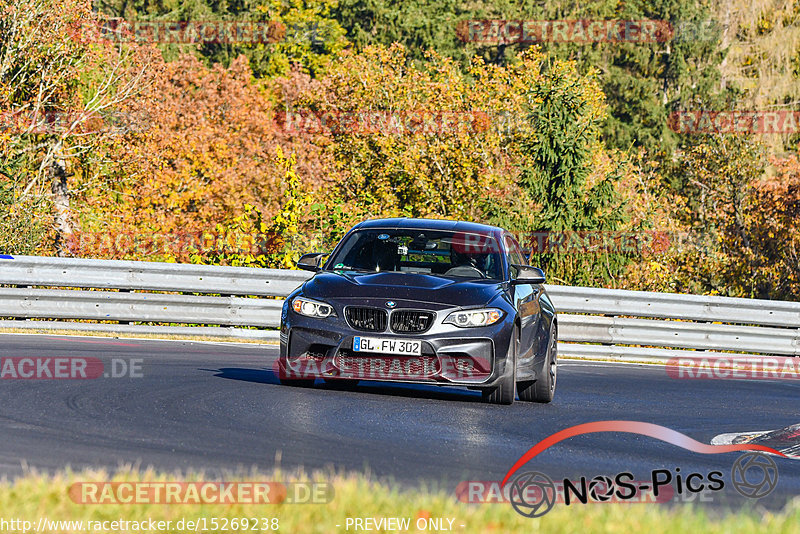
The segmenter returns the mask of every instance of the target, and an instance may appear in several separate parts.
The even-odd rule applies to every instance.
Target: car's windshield
[[[491,235],[445,231],[396,229],[371,229],[356,231],[350,234],[326,264],[326,269],[335,271],[402,272],[431,274],[452,277],[503,279],[500,249],[495,239]]]

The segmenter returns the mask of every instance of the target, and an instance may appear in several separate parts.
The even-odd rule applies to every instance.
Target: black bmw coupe
[[[517,396],[524,401],[549,402],[554,398],[557,374],[557,321],[555,309],[544,288],[545,276],[541,269],[529,266],[514,236],[500,227],[446,220],[396,218],[364,221],[351,229],[325,260],[325,254],[305,254],[297,265],[316,274],[286,298],[281,317],[280,352],[275,369],[282,383],[290,385],[311,385],[317,378],[349,385],[366,380],[461,386],[481,390],[485,402],[511,405]]]

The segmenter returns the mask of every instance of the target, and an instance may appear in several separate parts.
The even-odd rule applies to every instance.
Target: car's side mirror
[[[526,265],[512,265],[517,271],[516,276],[510,281],[514,284],[543,284],[547,281],[543,270],[539,268]]]
[[[320,265],[320,261],[325,254],[323,253],[308,253],[310,254],[305,254],[299,259],[297,263],[297,267],[301,269],[314,272],[318,272],[321,268]]]

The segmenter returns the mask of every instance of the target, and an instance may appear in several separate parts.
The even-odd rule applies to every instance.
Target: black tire
[[[496,386],[482,391],[482,398],[484,402],[493,404],[506,405],[510,405],[514,402],[516,393],[516,357],[519,340],[518,329],[515,327],[513,331],[506,358],[506,364],[504,376]]]
[[[557,377],[557,329],[554,324],[552,328],[552,333],[546,356],[541,367],[537,369],[537,379],[532,382],[527,382],[518,386],[520,400],[542,403],[548,403],[553,400],[555,392]]]

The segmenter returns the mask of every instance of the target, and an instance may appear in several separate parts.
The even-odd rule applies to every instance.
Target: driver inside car
[[[450,253],[450,261],[451,267],[445,274],[457,276],[474,276],[478,270],[485,277],[496,278],[496,268],[497,262],[494,254],[490,253],[463,253],[451,248]]]
[[[378,272],[387,271],[395,271],[397,266],[398,256],[397,245],[391,242],[373,239],[369,244],[360,248],[356,256],[352,261],[353,266],[359,269]]]

